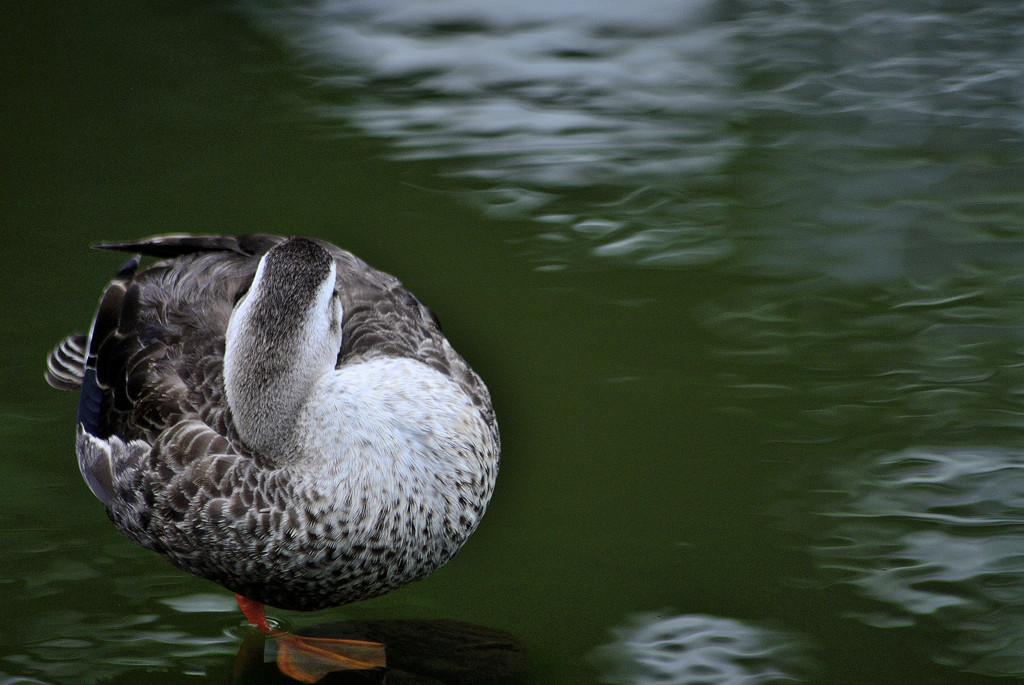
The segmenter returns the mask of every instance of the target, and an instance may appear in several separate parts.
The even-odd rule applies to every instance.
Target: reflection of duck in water
[[[325,241],[262,235],[237,237],[179,235],[103,246],[167,258],[139,272],[137,257],[120,271],[104,292],[89,337],[77,333],[64,340],[50,356],[46,379],[58,389],[80,389],[77,450],[81,473],[120,531],[180,568],[233,590],[249,620],[269,632],[262,605],[311,611],[376,596],[427,575],[450,559],[476,527],[492,492],[498,465],[499,434],[486,386],[446,341],[431,312],[395,279]],[[317,643],[317,647],[354,657],[354,665],[380,665],[379,651]],[[280,640],[283,654],[293,653],[291,641]]]

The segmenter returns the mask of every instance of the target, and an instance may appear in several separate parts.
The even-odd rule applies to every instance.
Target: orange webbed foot
[[[384,645],[379,643],[337,638],[315,638],[275,631],[269,634],[278,644],[277,664],[282,673],[296,680],[309,683],[315,682],[332,672],[348,670],[365,670],[382,668],[386,666]]]
[[[249,622],[261,632],[275,640],[278,646],[277,664],[282,673],[298,681],[310,683],[316,682],[328,674],[337,671],[385,668],[385,646],[379,643],[347,639],[306,637],[283,631],[274,630],[266,619],[264,606],[260,603],[236,594],[239,606]]]

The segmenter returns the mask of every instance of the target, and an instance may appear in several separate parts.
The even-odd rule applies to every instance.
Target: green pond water
[[[87,327],[100,290],[124,258],[88,249],[93,242],[170,232],[299,234],[324,237],[397,276],[437,313],[449,338],[490,386],[502,431],[502,468],[485,520],[458,557],[427,579],[373,601],[313,614],[270,612],[291,628],[349,620],[442,619],[484,626],[515,636],[530,661],[527,683],[996,683],[1024,678],[1024,7],[1017,3],[744,1],[694,2],[311,0],[303,2],[18,3],[4,8],[0,52],[0,227],[0,684],[227,682],[246,631],[229,592],[178,571],[116,532],[76,472],[73,439],[76,398],[44,384],[45,355],[62,336]],[[279,682],[270,665],[254,682]]]

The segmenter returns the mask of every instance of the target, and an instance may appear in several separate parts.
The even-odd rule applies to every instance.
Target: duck
[[[103,290],[89,331],[70,334],[50,352],[44,377],[53,388],[79,392],[75,449],[81,476],[117,528],[138,545],[158,553],[176,567],[232,591],[249,622],[269,635],[281,636],[266,619],[264,607],[313,611],[373,598],[422,578],[452,559],[478,525],[493,493],[500,460],[499,431],[488,388],[446,339],[435,315],[395,278],[323,239],[255,234],[239,236],[172,234],[131,241],[99,243],[96,248],[134,253]],[[384,653],[361,645],[304,645],[281,639],[284,660],[298,661],[295,650],[336,652],[340,667],[381,667]],[[310,682],[323,673],[288,673]],[[157,259],[142,269],[143,256]]]

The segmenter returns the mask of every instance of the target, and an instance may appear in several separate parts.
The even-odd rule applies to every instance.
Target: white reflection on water
[[[821,568],[830,576],[876,602],[876,608],[857,613],[857,617],[871,625],[890,628],[916,626],[928,629],[941,638],[934,658],[969,670],[994,675],[1024,676],[1024,507],[1024,454],[994,450],[935,450],[915,449],[870,459],[858,469],[842,474],[842,482],[850,489],[848,498],[825,513],[828,538],[815,549]]]
[[[9,676],[0,669],[0,685],[51,685],[43,681],[32,678],[15,676]]]
[[[613,629],[615,641],[596,650],[593,659],[601,670],[603,682],[627,685],[710,685],[772,683],[798,681],[805,662],[800,642],[791,636],[731,619],[702,615],[680,615],[666,617],[654,614],[634,616],[627,625]]]
[[[331,105],[328,90],[318,113],[356,122],[368,132],[393,139],[400,158],[491,158],[497,164],[467,164],[461,171],[478,177],[555,186],[621,181],[624,175],[675,174],[706,167],[705,160],[720,159],[724,122],[711,123],[702,115],[720,110],[712,95],[729,77],[713,64],[722,36],[707,29],[701,14],[713,4],[708,0],[685,2],[645,0],[640,5],[584,0],[533,0],[508,4],[471,0],[451,0],[425,3],[412,0],[322,0],[265,7],[260,19],[304,57],[322,87],[369,86],[356,104]],[[699,137],[705,145],[692,147]]]
[[[448,173],[464,178],[467,198],[499,216],[528,216],[541,223],[541,245],[553,261],[582,244],[597,256],[653,265],[682,267],[723,261],[737,251],[737,237],[756,231],[767,245],[750,257],[764,264],[821,260],[855,261],[855,271],[887,270],[909,232],[987,226],[1015,215],[1005,211],[1007,194],[1020,190],[1000,168],[1021,155],[1024,135],[1024,9],[1019,3],[771,0],[638,0],[627,3],[585,0],[531,0],[507,4],[482,0],[310,0],[248,3],[250,17],[298,56],[310,81],[309,111],[391,141],[395,158],[441,160]],[[765,225],[766,212],[779,223]]]
[[[223,594],[204,593],[184,596],[165,598],[159,601],[179,613],[233,613],[238,611],[238,604],[231,595]]]
[[[698,187],[712,184],[741,142],[731,131],[728,113],[736,86],[728,25],[714,22],[714,0],[616,2],[583,0],[533,0],[511,3],[470,0],[419,2],[412,0],[314,0],[309,2],[250,5],[260,27],[281,38],[302,60],[315,84],[308,108],[324,119],[341,121],[391,141],[395,159],[440,159],[447,173],[461,178],[469,201],[494,216],[535,218],[546,236],[560,235],[563,241],[540,241],[553,252],[578,243],[601,246],[602,255],[670,264],[707,263],[729,253],[731,245],[720,235],[721,202],[699,196]]]

